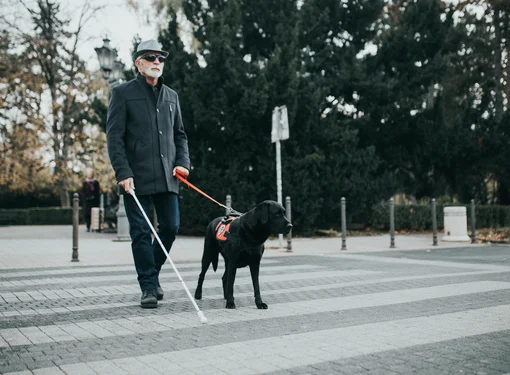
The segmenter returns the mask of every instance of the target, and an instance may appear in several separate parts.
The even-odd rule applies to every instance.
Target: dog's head
[[[292,225],[286,216],[286,211],[282,205],[275,201],[267,200],[258,204],[254,210],[255,215],[254,215],[259,223],[268,227],[272,233],[283,234],[289,233],[292,228]]]

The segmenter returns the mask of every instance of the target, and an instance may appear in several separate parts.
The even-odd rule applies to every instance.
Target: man
[[[187,138],[182,121],[179,101],[177,93],[164,84],[161,75],[168,52],[162,50],[158,42],[154,40],[140,42],[132,58],[139,72],[136,78],[113,88],[108,111],[107,126],[107,139],[109,156],[119,185],[126,191],[124,204],[129,223],[133,255],[139,283],[142,292],[141,308],[157,308],[157,301],[164,297],[158,278],[162,266],[167,258],[157,242],[152,240],[150,228],[129,192],[133,189],[145,211],[149,212],[150,200],[154,203],[159,223],[158,234],[169,252],[179,227],[178,190],[178,182],[175,176],[177,171],[186,176],[189,172],[190,164]]]

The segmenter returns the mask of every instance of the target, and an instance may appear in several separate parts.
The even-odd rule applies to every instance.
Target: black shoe
[[[152,289],[154,290],[146,290],[142,292],[142,295],[140,304],[142,308],[155,308],[157,307],[157,303],[156,290]]]
[[[164,292],[160,285],[158,285],[156,290],[156,294],[157,300],[162,300],[164,296]]]

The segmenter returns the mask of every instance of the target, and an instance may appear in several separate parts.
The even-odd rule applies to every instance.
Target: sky
[[[56,0],[60,5],[60,18],[70,20],[69,31],[75,31],[78,25],[79,19],[83,7],[87,2],[93,7],[102,7],[87,21],[82,30],[78,47],[78,53],[82,59],[86,61],[88,70],[99,70],[99,63],[94,48],[103,46],[103,37],[107,37],[111,40],[110,45],[118,50],[118,57],[128,67],[132,67],[131,52],[133,38],[138,34],[143,40],[150,39],[158,39],[157,14],[152,4],[153,0],[113,0],[109,1],[99,0]],[[17,28],[25,32],[33,33],[33,25],[26,10],[20,0],[0,0],[0,15],[6,19]],[[22,0],[25,5],[32,9],[37,8],[36,0]],[[129,5],[134,3],[138,5],[138,10]],[[3,22],[0,27],[4,27]]]
[[[96,12],[93,18],[88,21],[85,26],[82,38],[83,42],[80,46],[78,52],[81,58],[87,61],[87,66],[89,70],[99,70],[99,63],[94,48],[103,46],[103,38],[107,36],[111,40],[110,45],[118,50],[118,58],[128,67],[132,66],[131,57],[131,51],[133,38],[138,34],[143,40],[150,39],[157,39],[157,27],[155,9],[151,6],[152,0],[142,0],[138,1],[142,8],[137,11],[131,7],[128,0],[116,0],[111,2],[103,9]],[[63,5],[62,10],[67,14],[72,21],[71,25],[77,25],[79,14],[85,0],[60,0]],[[104,1],[94,0],[89,0],[92,6],[100,6],[104,4]]]

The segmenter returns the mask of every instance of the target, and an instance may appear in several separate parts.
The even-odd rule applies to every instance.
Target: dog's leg
[[[195,300],[202,300],[202,288],[206,273],[211,263],[211,256],[213,244],[210,239],[210,235],[206,235],[204,243],[204,249],[201,264],[201,272],[199,276],[198,283],[195,293]]]
[[[225,259],[225,270],[223,274],[222,279],[223,294],[225,301],[227,298],[227,289],[228,267],[228,263]]]
[[[236,307],[235,305],[233,291],[234,287],[234,283],[236,275],[237,267],[235,266],[235,262],[229,261],[230,264],[225,273],[227,275],[226,279],[226,308],[229,309],[235,309]]]
[[[207,261],[203,256],[202,261],[202,267],[201,272],[199,276],[197,287],[195,293],[195,299],[197,300],[201,300],[202,298],[202,288],[205,277],[205,275],[208,269],[210,262],[207,258]]]
[[[268,305],[263,302],[261,298],[260,292],[259,281],[259,273],[260,265],[261,264],[258,263],[254,264],[250,264],[250,270],[254,291],[255,303],[258,309],[267,309]]]

